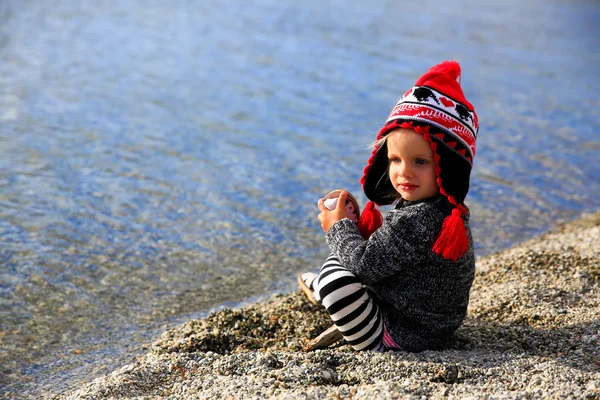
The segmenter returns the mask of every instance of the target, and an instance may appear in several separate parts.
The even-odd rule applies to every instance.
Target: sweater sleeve
[[[441,220],[435,213],[419,212],[408,213],[400,210],[392,210],[387,214],[382,226],[367,240],[362,237],[356,225],[347,219],[336,222],[326,234],[326,241],[333,253],[337,255],[343,265],[367,285],[373,284],[413,266],[426,257],[430,256],[432,240],[441,228]]]

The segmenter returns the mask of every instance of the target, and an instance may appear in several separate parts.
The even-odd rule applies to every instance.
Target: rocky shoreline
[[[377,353],[356,353],[349,346],[339,343],[325,350],[305,352],[302,347],[330,325],[325,312],[305,299],[301,292],[275,296],[268,301],[236,310],[226,309],[212,314],[201,320],[193,320],[163,333],[136,362],[90,382],[71,392],[48,396],[57,399],[209,399],[244,398],[308,399],[371,398],[383,399],[406,398],[600,398],[600,211],[567,224],[561,225],[551,232],[502,252],[477,260],[477,271],[467,319],[445,349],[418,353],[397,352]]]

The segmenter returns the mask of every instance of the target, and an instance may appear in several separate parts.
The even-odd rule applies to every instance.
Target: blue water
[[[0,346],[0,393],[38,393],[46,388],[58,393],[130,360],[164,328],[206,314],[209,310],[295,289],[295,273],[316,267],[327,252],[316,216],[316,199],[333,188],[347,188],[364,204],[359,180],[369,154],[367,147],[399,97],[428,67],[448,58],[462,63],[464,92],[477,109],[481,125],[469,197],[478,255],[485,255],[531,237],[562,221],[600,208],[600,3],[594,0],[514,1],[484,3],[476,0],[403,2],[312,1],[290,4],[275,1],[169,2],[126,0],[111,2],[4,0],[0,3]]]

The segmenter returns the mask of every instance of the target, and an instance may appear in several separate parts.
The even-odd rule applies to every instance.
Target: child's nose
[[[407,163],[402,163],[401,166],[400,174],[404,177],[411,176],[413,175],[413,171],[411,166]]]

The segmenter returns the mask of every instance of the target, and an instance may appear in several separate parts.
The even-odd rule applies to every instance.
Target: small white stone
[[[330,199],[326,199],[324,202],[325,207],[329,210],[333,210],[336,208],[338,200],[338,198],[332,198]]]

